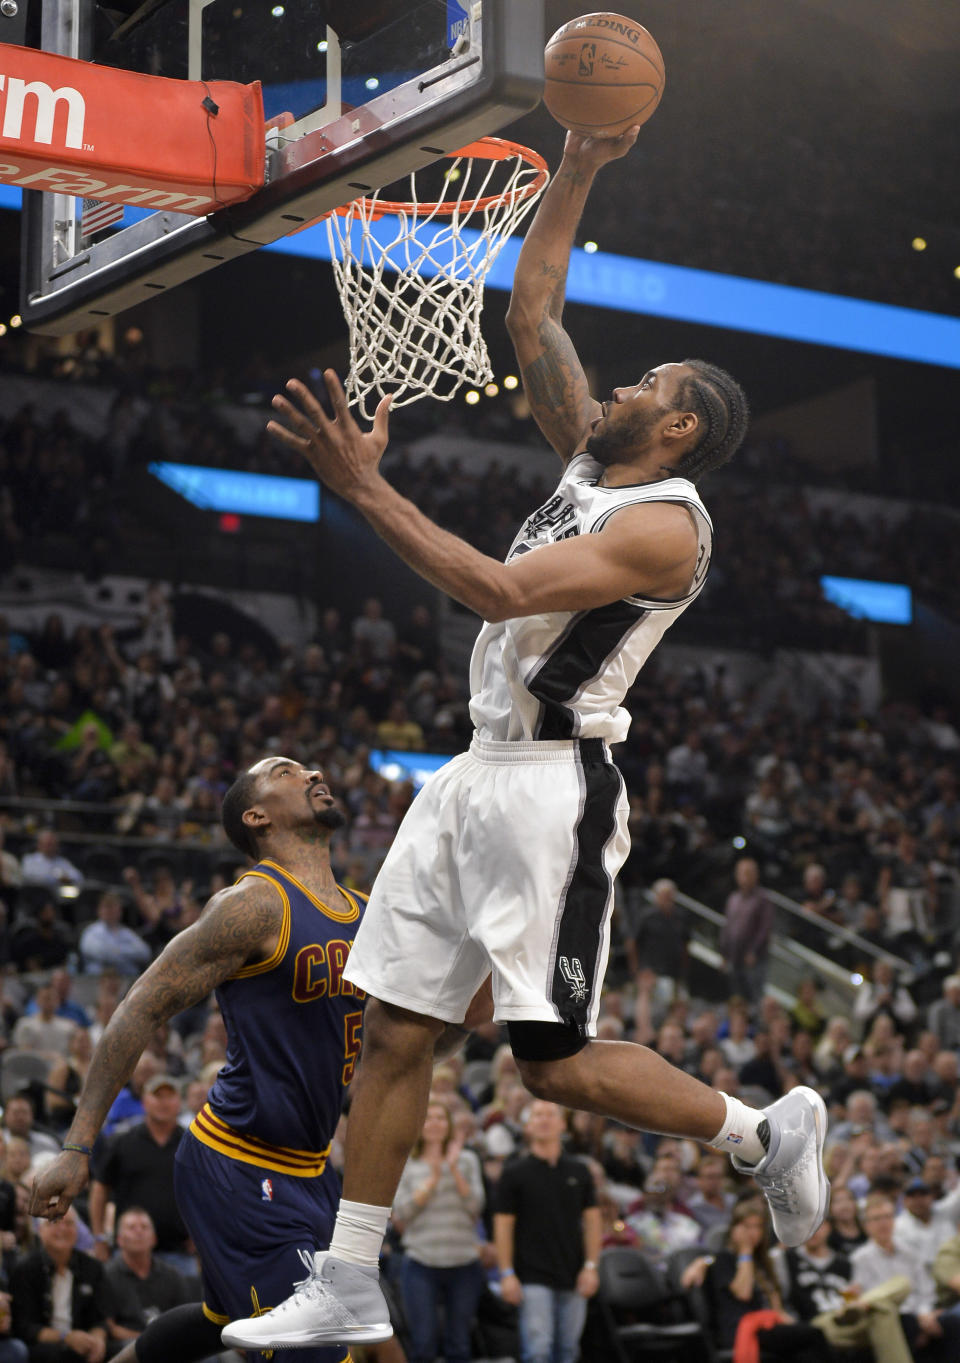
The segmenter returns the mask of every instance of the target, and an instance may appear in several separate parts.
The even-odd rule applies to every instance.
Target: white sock
[[[737,1098],[721,1093],[726,1103],[726,1118],[717,1135],[705,1143],[711,1147],[736,1157],[746,1164],[757,1164],[764,1156],[767,1150],[758,1132],[761,1123],[767,1124],[763,1111],[749,1107]]]
[[[391,1208],[348,1201],[341,1199],[329,1251],[339,1258],[358,1265],[374,1268],[378,1266],[380,1252],[388,1224]]]

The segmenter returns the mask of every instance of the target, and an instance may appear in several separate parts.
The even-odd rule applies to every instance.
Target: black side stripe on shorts
[[[582,794],[581,812],[575,834],[576,844],[575,859],[555,935],[550,996],[562,1022],[585,1028],[596,991],[602,986],[598,976],[602,932],[612,893],[612,883],[602,861],[605,848],[616,831],[616,811],[623,786],[618,768],[607,759],[601,739],[580,740],[577,758]]]
[[[610,659],[620,650],[627,635],[649,613],[646,607],[624,600],[619,600],[608,605],[590,610],[574,617],[554,645],[552,651],[526,681],[527,690],[541,703],[541,711],[535,730],[535,738],[546,741],[576,737],[574,712],[569,706],[583,687],[601,673]]]

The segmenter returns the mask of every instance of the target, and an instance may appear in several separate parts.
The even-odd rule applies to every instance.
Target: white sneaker
[[[300,1257],[308,1271],[308,1277],[295,1285],[294,1293],[278,1306],[260,1316],[230,1322],[222,1331],[222,1342],[228,1347],[259,1350],[308,1347],[330,1344],[373,1343],[388,1340],[393,1333],[386,1301],[379,1285],[379,1270],[356,1265],[332,1256],[329,1251],[311,1253],[300,1249]]]
[[[827,1211],[830,1187],[823,1170],[822,1153],[827,1127],[826,1107],[820,1095],[808,1086],[797,1086],[763,1111],[769,1126],[769,1144],[765,1156],[755,1165],[749,1165],[733,1156],[732,1163],[742,1173],[753,1176],[763,1192],[770,1208],[774,1230],[781,1243],[788,1247],[797,1247],[805,1243],[820,1225]]]

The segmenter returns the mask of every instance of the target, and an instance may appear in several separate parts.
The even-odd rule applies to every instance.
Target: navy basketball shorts
[[[295,1177],[232,1159],[213,1150],[186,1132],[178,1148],[175,1165],[175,1197],[201,1262],[205,1315],[218,1324],[261,1313],[283,1302],[291,1293],[294,1283],[308,1276],[297,1250],[315,1251],[328,1248],[340,1195],[340,1178],[331,1167],[318,1177]],[[297,1351],[298,1363],[349,1363],[349,1354],[342,1346]]]

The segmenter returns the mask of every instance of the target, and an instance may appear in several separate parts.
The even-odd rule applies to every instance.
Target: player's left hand
[[[89,1162],[87,1157],[79,1152],[64,1151],[48,1165],[34,1183],[29,1208],[30,1215],[58,1221],[65,1215],[74,1199],[86,1186],[89,1180]]]
[[[324,379],[334,414],[332,419],[327,417],[320,403],[301,381],[293,379],[286,384],[286,395],[278,394],[272,399],[272,406],[283,417],[283,421],[271,420],[266,429],[304,456],[320,479],[330,489],[350,501],[375,476],[388,439],[388,418],[391,396],[383,398],[376,409],[372,431],[363,433],[350,413],[343,389],[335,372],[329,369],[324,371]]]

